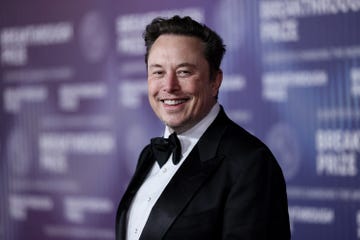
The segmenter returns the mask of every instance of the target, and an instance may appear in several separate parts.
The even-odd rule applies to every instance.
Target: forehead
[[[179,58],[190,59],[197,58],[197,59],[201,58],[205,58],[204,51],[204,44],[199,38],[191,36],[178,35],[170,34],[163,34],[158,37],[150,49],[149,54],[149,59],[148,57],[149,62],[154,60],[158,61],[161,59],[174,60],[174,57]]]

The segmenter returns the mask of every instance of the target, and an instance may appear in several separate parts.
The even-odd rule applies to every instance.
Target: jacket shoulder
[[[277,161],[271,151],[264,142],[263,142],[257,137],[240,126],[234,122],[232,120],[228,119],[224,130],[219,141],[218,154],[224,156],[224,164],[227,165],[231,172],[236,175],[247,171],[251,168],[265,168],[279,173],[282,175],[280,167]]]

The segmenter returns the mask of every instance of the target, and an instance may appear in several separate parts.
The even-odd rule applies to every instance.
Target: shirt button
[[[150,202],[152,198],[150,197],[149,196],[147,201]]]
[[[163,170],[163,173],[165,173],[167,172],[167,168],[163,168],[162,172]]]

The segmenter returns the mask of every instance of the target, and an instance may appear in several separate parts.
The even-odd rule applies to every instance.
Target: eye
[[[191,74],[192,73],[188,70],[186,69],[182,69],[177,71],[177,76],[180,77],[189,77]]]
[[[160,70],[155,70],[151,72],[151,76],[152,75],[155,77],[160,77],[164,75],[164,71]]]

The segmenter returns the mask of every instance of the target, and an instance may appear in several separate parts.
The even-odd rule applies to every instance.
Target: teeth
[[[179,104],[185,102],[185,100],[164,100],[164,103],[168,105],[174,105]]]

